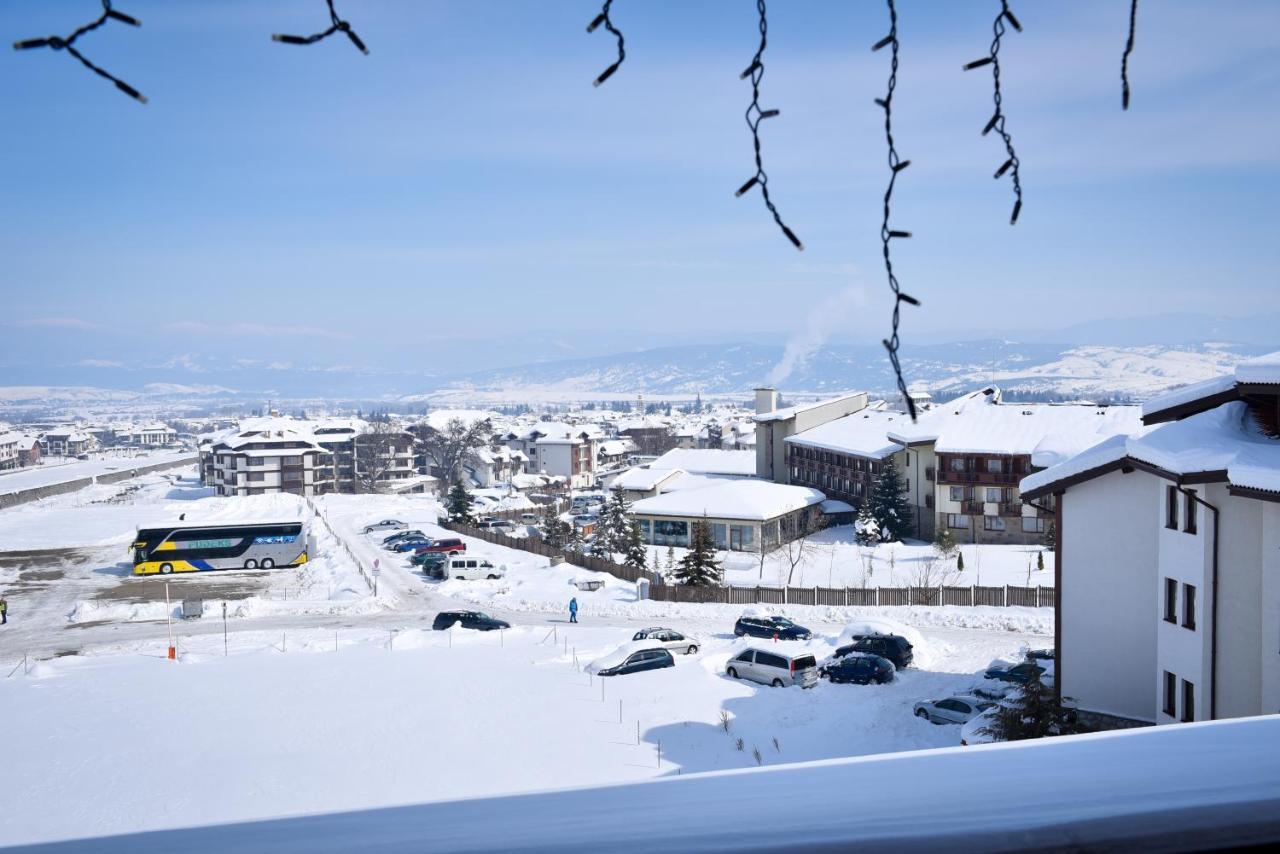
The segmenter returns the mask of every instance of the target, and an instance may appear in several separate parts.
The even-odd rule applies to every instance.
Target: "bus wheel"
[[[245,569],[256,569],[258,565],[256,560],[251,559],[245,561],[244,566]]]
[[[162,574],[168,574],[172,573],[173,569],[172,564],[168,563],[162,563],[158,571]]]
[[[274,561],[271,559],[263,559],[260,565],[262,569],[270,569],[274,567]]]

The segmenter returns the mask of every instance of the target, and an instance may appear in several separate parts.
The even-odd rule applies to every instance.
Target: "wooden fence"
[[[683,602],[713,602],[731,604],[790,604],[846,607],[853,606],[956,606],[969,607],[977,605],[1000,606],[1054,607],[1056,590],[1052,587],[886,587],[864,588],[788,587],[741,587],[737,586],[690,588],[679,585],[654,584],[649,590],[649,598],[658,601]]]
[[[492,531],[440,520],[440,525],[459,534],[491,543],[548,557],[564,557],[577,566],[609,574],[627,581],[646,579],[650,582],[649,598],[658,601],[703,603],[849,606],[1001,606],[1054,607],[1054,587],[981,586],[963,587],[891,587],[855,588],[739,586],[695,587],[664,584],[659,574],[618,564],[601,557],[574,553],[566,554],[563,548],[550,546],[535,537],[516,538]]]

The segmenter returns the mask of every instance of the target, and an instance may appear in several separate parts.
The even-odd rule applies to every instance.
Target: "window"
[[[769,653],[761,652],[757,652],[756,663],[765,666],[775,667],[784,669],[788,668],[787,660],[781,656]]]
[[[1025,533],[1043,533],[1045,530],[1045,518],[1037,516],[1023,516],[1021,519],[1022,531]]]
[[[1167,671],[1163,672],[1163,712],[1170,717],[1176,717],[1176,699],[1177,681],[1175,675]]]
[[[962,514],[947,514],[947,527],[955,529],[968,529],[970,521],[969,517]]]
[[[1004,471],[1003,461],[997,458],[987,459],[987,473],[1000,474]]]
[[[1193,683],[1186,680],[1182,680],[1182,711],[1181,720],[1184,722],[1191,722],[1195,720],[1194,707],[1195,690]]]
[[[260,457],[251,457],[246,460],[246,466],[262,466],[264,462],[264,459]]]
[[[722,550],[727,549],[728,545],[727,536],[727,525],[724,523],[712,523],[711,526],[713,539],[715,548]]]
[[[997,516],[983,516],[984,530],[991,531],[1002,532],[1006,530],[1005,520],[1001,517]]]
[[[1176,486],[1168,485],[1166,493],[1166,528],[1173,530],[1178,530],[1178,490]]]
[[[1177,602],[1178,584],[1176,580],[1171,578],[1165,578],[1164,605],[1164,620],[1169,623],[1173,624],[1177,624]]]
[[[655,520],[653,524],[653,543],[657,545],[666,545],[687,546],[689,542],[688,522],[682,521]]]
[[[1194,631],[1196,627],[1196,615],[1195,604],[1196,590],[1195,586],[1183,583],[1183,627]]]
[[[963,457],[950,457],[948,461],[950,471],[955,472],[965,472],[965,461]]]
[[[1001,503],[1003,498],[1003,489],[996,487],[987,487],[985,491],[985,500],[989,503]]]
[[[258,481],[264,481],[265,477],[265,472],[248,472],[247,475],[247,480],[251,482]]]
[[[1197,513],[1196,515],[1197,506],[1194,491],[1188,490],[1185,494],[1185,522],[1183,530],[1188,533],[1195,534],[1197,530]]]
[[[964,499],[964,487],[958,486],[951,486],[949,489],[949,499],[954,502],[962,502]]]

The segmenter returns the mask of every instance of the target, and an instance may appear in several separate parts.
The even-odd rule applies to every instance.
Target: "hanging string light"
[[[966,71],[992,65],[994,113],[981,133],[985,136],[994,130],[1003,138],[1008,158],[996,171],[993,176],[997,180],[1008,172],[1011,176],[1015,200],[1010,220],[1011,225],[1016,224],[1022,205],[1022,192],[1019,167],[1020,163],[1014,148],[1012,138],[1006,127],[1006,119],[1002,104],[999,55],[1002,39],[1006,31],[1005,26],[1006,21],[1017,31],[1021,32],[1022,26],[1009,8],[1007,0],[1002,0],[1001,9],[993,24],[993,38],[989,55],[968,63],[962,68]]]
[[[313,44],[339,32],[343,33],[348,37],[352,44],[364,54],[368,56],[369,50],[351,27],[349,23],[338,16],[334,7],[333,0],[326,0],[331,21],[331,26],[326,30],[307,36],[301,36],[282,34],[272,34],[272,40],[286,44],[301,45]]]
[[[598,87],[616,72],[625,59],[624,38],[622,32],[614,26],[610,17],[610,12],[613,0],[604,0],[601,13],[595,17],[586,29],[587,33],[593,33],[602,23],[608,32],[614,35],[617,41],[617,57],[616,61],[599,74],[592,85]]]
[[[138,27],[142,25],[138,19],[113,9],[110,0],[102,0],[102,14],[97,19],[79,28],[67,37],[52,36],[19,41],[14,43],[14,50],[24,50],[47,47],[55,51],[64,50],[92,72],[110,81],[122,92],[143,104],[147,103],[147,98],[131,86],[88,60],[75,46],[75,42],[82,36],[100,27],[110,19],[131,26]]]
[[[1128,75],[1128,63],[1134,48],[1138,0],[1131,0],[1127,41],[1122,58],[1121,74],[1122,84],[1122,109],[1128,110],[1130,102],[1130,87]]]
[[[745,114],[746,121],[752,133],[755,156],[756,173],[738,189],[735,195],[740,197],[758,185],[766,207],[783,233],[798,250],[803,250],[803,244],[783,221],[769,194],[768,177],[763,167],[759,126],[762,121],[780,115],[779,109],[764,110],[759,105],[760,84],[765,69],[763,57],[767,44],[767,21],[765,0],[757,0],[759,19],[760,43],[751,63],[741,74],[739,79],[752,79],[752,100]]]
[[[898,175],[910,165],[910,161],[901,159],[897,151],[892,131],[892,109],[899,59],[899,46],[895,0],[887,0],[890,22],[889,34],[871,47],[874,52],[887,47],[891,48],[890,72],[885,96],[874,100],[884,110],[889,179],[884,196],[881,236],[884,262],[888,282],[894,296],[891,336],[883,341],[895,374],[898,387],[912,420],[916,421],[916,408],[913,400],[908,393],[899,358],[900,339],[899,335],[900,309],[903,302],[916,307],[920,304],[918,300],[902,292],[892,265],[890,245],[893,240],[911,238],[911,232],[890,229],[891,203]]]

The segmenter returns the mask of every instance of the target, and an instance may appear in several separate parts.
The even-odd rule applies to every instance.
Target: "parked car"
[[[431,568],[441,566],[447,561],[448,557],[445,553],[424,551],[425,552],[415,552],[410,558],[410,564],[417,566],[422,567],[425,572]]]
[[[483,530],[489,530],[498,533],[508,533],[514,530],[515,526],[510,521],[504,520],[490,520],[477,523],[476,527]]]
[[[419,548],[427,546],[433,541],[424,537],[409,537],[393,542],[387,549],[396,553],[414,551]]]
[[[862,654],[851,654],[834,660],[819,669],[819,675],[828,679],[833,683],[882,684],[894,680],[895,667],[891,661],[878,655]]]
[[[445,611],[438,613],[433,622],[433,630],[446,630],[455,625],[461,628],[482,631],[490,631],[500,629],[507,629],[511,627],[508,622],[494,618],[481,612],[473,611]]]
[[[857,652],[880,656],[889,660],[898,669],[909,667],[913,661],[913,647],[906,639],[898,635],[886,634],[876,634],[872,635],[854,635],[851,643],[838,647],[834,654],[838,658]]]
[[[791,655],[750,648],[729,659],[725,673],[732,678],[742,678],[777,687],[793,685],[809,688],[817,684],[818,674],[815,656],[807,653]]]
[[[407,524],[401,521],[392,519],[387,519],[364,526],[364,533],[367,534],[380,530],[388,530],[407,529]]]
[[[525,525],[538,525],[542,518],[537,514],[533,513],[522,513],[519,518],[520,522]]]
[[[786,640],[807,640],[812,638],[812,632],[807,628],[799,625],[784,617],[776,616],[757,617],[744,615],[737,620],[733,632],[736,637],[750,636],[758,638]]]
[[[421,530],[415,529],[410,530],[406,530],[388,536],[383,539],[382,544],[384,547],[388,547],[398,541],[409,538],[426,538],[426,535]]]
[[[960,731],[960,745],[965,746],[990,743],[996,740],[992,735],[983,731],[993,722],[998,706],[994,706],[981,712],[963,724]]]
[[[604,668],[596,671],[596,675],[603,677],[621,675],[676,666],[674,660],[670,652],[665,649],[653,648],[632,652],[619,664]]]
[[[1045,673],[1047,669],[1031,661],[1025,661],[1017,664],[998,664],[988,668],[985,673],[985,678],[1019,684],[1024,684],[1040,677]]]
[[[430,552],[446,553],[450,556],[466,552],[466,544],[459,538],[436,539],[427,538],[425,543],[419,545],[414,548],[415,553]]]
[[[985,699],[972,695],[956,695],[937,700],[924,700],[916,703],[913,708],[915,716],[926,719],[935,724],[964,724],[978,715],[997,705],[993,700]]]
[[[1044,648],[1040,649],[1029,649],[1026,654],[1027,660],[1040,661],[1054,661],[1056,658],[1056,653],[1054,649],[1050,648]]]
[[[696,640],[668,628],[655,627],[640,630],[634,634],[632,641],[638,641],[647,640],[652,641],[664,648],[674,652],[693,654],[698,651],[698,644]]]
[[[485,559],[472,557],[450,557],[443,571],[447,578],[461,580],[475,580],[484,579],[495,580],[504,576],[506,571],[505,566],[497,566],[490,561]]]

